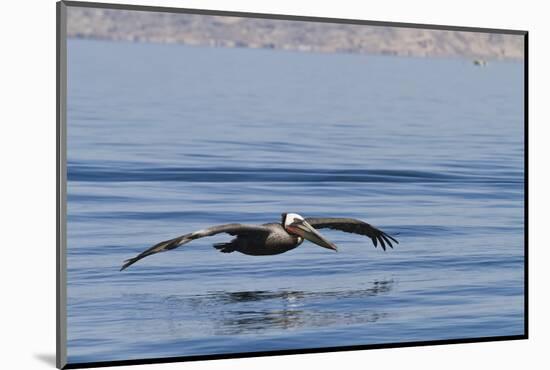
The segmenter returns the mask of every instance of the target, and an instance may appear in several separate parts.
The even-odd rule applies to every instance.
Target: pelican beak
[[[308,223],[304,219],[294,223],[290,225],[292,231],[297,234],[310,241],[322,247],[336,251],[337,251],[337,247],[331,242],[325,238],[314,228]]]

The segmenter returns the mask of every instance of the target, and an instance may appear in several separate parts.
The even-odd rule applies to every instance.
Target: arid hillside
[[[206,45],[226,47],[268,48],[320,52],[337,52],[419,56],[463,57],[475,59],[507,59],[522,60],[524,51],[523,36],[512,35],[419,29],[279,20],[247,18],[224,16],[213,16],[83,8],[68,7],[68,36],[72,37],[169,43],[179,43],[191,45]]]

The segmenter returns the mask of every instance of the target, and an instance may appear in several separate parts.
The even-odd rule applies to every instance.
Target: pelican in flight
[[[226,233],[236,237],[229,242],[213,244],[215,248],[224,253],[230,253],[236,251],[249,255],[274,255],[283,253],[298,247],[306,239],[322,247],[337,251],[337,247],[319,233],[316,229],[328,228],[356,234],[365,235],[371,239],[375,247],[380,243],[381,247],[386,251],[386,244],[393,249],[391,241],[398,243],[393,237],[363,221],[350,218],[305,218],[295,213],[283,213],[281,223],[269,223],[261,225],[227,224],[215,226],[190,233],[169,240],[163,241],[153,246],[134,257],[124,261],[121,271],[138,261],[150,255],[174,249],[188,243],[193,240],[222,233]]]

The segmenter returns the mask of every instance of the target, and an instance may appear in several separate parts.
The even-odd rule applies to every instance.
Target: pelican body
[[[265,232],[256,232],[245,234],[240,234],[230,242],[213,244],[215,248],[224,253],[230,253],[236,251],[248,255],[274,255],[284,253],[297,247],[305,240],[300,236],[288,233],[281,224],[275,223],[268,223],[261,225],[265,230]]]
[[[316,228],[328,228],[356,234],[364,235],[371,238],[375,248],[379,242],[385,251],[387,245],[393,248],[392,242],[399,243],[396,239],[367,223],[360,220],[349,218],[305,218],[295,213],[283,213],[281,223],[268,223],[260,225],[230,224],[220,225],[201,230],[158,243],[134,257],[124,261],[121,271],[145,257],[154,254],[174,249],[196,239],[223,233],[236,236],[233,240],[223,243],[215,243],[214,247],[224,253],[239,252],[247,255],[260,256],[281,254],[300,246],[306,239],[322,247],[337,251],[337,247],[318,232]]]

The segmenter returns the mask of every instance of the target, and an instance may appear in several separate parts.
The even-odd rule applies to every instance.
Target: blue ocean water
[[[401,342],[523,334],[524,305],[523,130],[523,62],[493,62],[481,69],[467,60],[307,53],[69,39],[68,45],[68,357],[70,363]],[[308,243],[282,255],[263,257],[218,253],[211,244],[232,238],[224,235],[194,241],[184,247],[144,259],[127,270],[119,273],[122,262],[157,242],[212,225],[232,222],[259,223],[278,221],[282,212],[297,212],[306,217],[339,216],[360,218],[397,237],[401,244],[385,252],[361,236],[328,230],[321,231],[341,250],[337,253]]]

